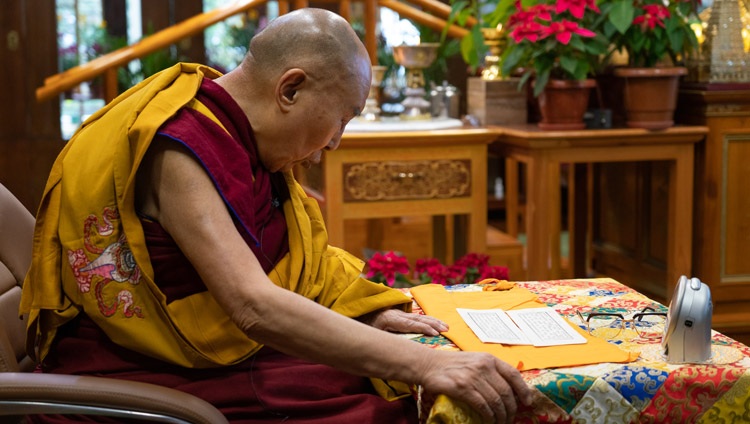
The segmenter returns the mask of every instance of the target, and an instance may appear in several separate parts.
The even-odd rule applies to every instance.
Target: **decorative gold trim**
[[[471,160],[462,160],[383,161],[355,163],[343,163],[343,191],[345,202],[355,202],[436,199],[467,197],[471,196]]]

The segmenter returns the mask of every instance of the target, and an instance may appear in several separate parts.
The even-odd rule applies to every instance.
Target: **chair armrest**
[[[145,383],[101,377],[30,373],[0,373],[0,416],[48,413],[80,414],[140,418],[153,421],[177,423],[181,422],[206,424],[227,423],[227,419],[211,404],[190,394],[166,387]]]

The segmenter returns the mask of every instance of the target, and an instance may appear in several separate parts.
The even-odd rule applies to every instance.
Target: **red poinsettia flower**
[[[583,37],[593,37],[596,35],[593,31],[580,27],[578,23],[566,20],[563,20],[559,22],[551,22],[549,26],[543,32],[541,38],[545,38],[554,35],[558,42],[567,45],[570,41],[573,34],[577,34]]]
[[[556,7],[555,11],[559,14],[568,11],[577,19],[582,19],[584,15],[585,10],[587,7],[597,13],[601,12],[600,11],[595,2],[595,0],[558,0],[556,3]]]
[[[391,286],[404,287],[428,283],[445,285],[464,284],[472,284],[478,282],[480,274],[485,274],[498,279],[507,279],[507,267],[489,267],[489,256],[484,254],[470,253],[465,255],[450,266],[443,265],[436,258],[424,258],[416,260],[413,274],[409,277],[409,265],[407,259],[403,256],[391,251],[385,253],[377,252],[367,261],[368,269],[366,277],[373,281]]]
[[[512,30],[509,35],[515,41],[513,42],[519,43],[526,39],[532,42],[536,42],[539,38],[540,39],[543,32],[546,27],[536,22],[523,22],[516,25]]]
[[[516,6],[517,11],[508,18],[507,26],[511,28],[519,24],[534,22],[538,19],[544,21],[548,21],[552,20],[552,13],[553,8],[551,5],[543,4],[534,5],[525,10],[523,9],[521,5],[517,3]]]
[[[490,278],[494,278],[500,280],[509,280],[509,271],[507,267],[503,266],[491,266],[487,265],[480,270],[479,281]]]
[[[397,274],[409,274],[409,264],[407,259],[393,252],[388,252],[384,254],[380,252],[376,252],[368,262],[369,270],[366,276],[369,278],[380,276],[385,279],[386,283],[390,286],[394,284]]]
[[[426,272],[430,279],[433,284],[439,284],[444,286],[453,284],[453,273],[449,269],[449,267],[439,264],[438,265],[430,267]]]
[[[640,25],[643,32],[647,29],[652,30],[658,25],[663,28],[665,27],[664,22],[665,19],[670,17],[670,12],[665,6],[657,4],[648,4],[643,6],[644,14],[636,17],[633,20],[633,25]]]
[[[489,260],[489,256],[485,254],[472,253],[468,253],[455,262],[455,265],[466,268],[474,268],[478,269],[488,264]]]
[[[432,268],[436,266],[441,266],[439,260],[432,258],[421,258],[416,260],[415,265],[415,269],[414,267],[415,274],[420,274],[428,272]]]
[[[545,27],[538,21],[550,21],[552,17],[551,13],[553,9],[551,5],[542,4],[536,5],[524,10],[518,2],[516,5],[517,11],[509,17],[507,26],[510,31],[510,35],[517,44],[526,39],[533,42],[539,40]]]

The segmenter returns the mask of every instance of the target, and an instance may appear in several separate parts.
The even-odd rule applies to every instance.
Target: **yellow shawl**
[[[207,291],[168,303],[155,282],[142,228],[134,207],[134,186],[136,171],[157,129],[182,107],[194,107],[193,99],[204,77],[215,78],[220,74],[206,66],[179,64],[148,79],[124,93],[85,122],[54,163],[37,216],[32,265],[24,283],[20,312],[29,314],[27,333],[27,352],[39,360],[44,359],[59,327],[83,311],[99,325],[113,341],[127,348],[167,362],[187,367],[213,367],[233,364],[249,357],[262,347],[238,329]],[[399,305],[407,310],[411,305],[409,298],[400,292],[360,278],[362,262],[348,253],[328,245],[323,220],[315,200],[307,198],[290,173],[285,173],[290,196],[283,206],[288,228],[290,251],[269,275],[273,282],[349,317],[356,317],[383,308]],[[219,122],[205,107],[195,109]]]

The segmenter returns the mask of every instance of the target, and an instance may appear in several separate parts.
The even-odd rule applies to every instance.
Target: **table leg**
[[[457,216],[457,221],[469,219],[467,239],[468,244],[464,249],[459,249],[460,246],[456,245],[457,248],[454,254],[458,256],[471,252],[472,253],[486,253],[487,249],[487,225],[486,206],[482,209],[476,211],[465,216]],[[464,225],[462,226],[465,228],[468,226]]]
[[[543,161],[548,178],[546,182],[546,204],[542,204],[542,210],[544,217],[548,222],[548,232],[546,236],[546,246],[548,251],[547,258],[549,265],[549,271],[548,276],[552,279],[558,279],[563,278],[561,266],[561,242],[562,210],[560,174],[561,170],[559,161]]]
[[[454,233],[453,229],[448,227],[450,221],[452,227],[452,220],[444,215],[433,215],[431,218],[433,240],[432,245],[432,256],[444,263],[446,263],[453,256],[453,241]]]
[[[526,221],[528,264],[528,278],[536,280],[547,280],[560,278],[560,172],[559,162],[552,161],[540,154],[528,162],[527,204]]]
[[[515,159],[508,157],[505,161],[505,187],[506,223],[507,234],[513,237],[518,237],[519,208],[518,163]]]
[[[580,164],[571,164],[574,168],[574,178],[572,202],[572,208],[569,208],[569,215],[568,219],[571,224],[569,230],[570,243],[569,260],[573,278],[586,278],[588,271],[588,249],[589,219],[589,213],[590,179],[588,178],[589,164],[584,163]]]

